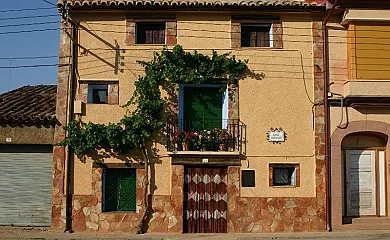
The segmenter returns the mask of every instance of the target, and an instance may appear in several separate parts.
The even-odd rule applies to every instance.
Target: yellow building
[[[211,1],[200,2],[186,1],[60,0],[58,5],[63,17],[60,45],[60,60],[57,103],[57,118],[64,127],[72,118],[80,118],[85,122],[103,123],[118,122],[126,113],[126,109],[121,107],[129,101],[135,88],[134,83],[145,70],[135,61],[151,59],[154,52],[160,52],[165,44],[171,50],[177,43],[186,51],[210,55],[214,49],[220,54],[231,52],[237,59],[248,60],[248,67],[252,74],[244,74],[235,85],[226,86],[226,91],[221,93],[222,84],[178,84],[176,116],[167,125],[168,135],[161,131],[150,144],[157,151],[150,166],[150,197],[152,213],[148,220],[148,232],[280,232],[323,231],[327,229],[325,143],[324,68],[323,21],[326,9],[325,5],[308,1]],[[134,232],[143,212],[142,192],[145,173],[143,164],[137,162],[138,154],[119,155],[100,151],[86,155],[86,159],[77,159],[68,148],[56,146],[54,152],[52,226],[71,228],[76,231],[123,231]],[[228,141],[190,148],[172,138],[179,131],[192,132],[213,129],[226,129]],[[55,141],[60,142],[66,135],[61,126],[56,128]],[[332,121],[336,118],[339,108],[332,108]],[[353,111],[357,118],[367,115]]]
[[[389,195],[387,187],[388,183],[388,167],[389,151],[387,150],[390,118],[389,117],[389,98],[390,60],[389,56],[390,48],[390,10],[385,10],[389,3],[385,1],[352,1],[340,0],[337,4],[337,9],[328,24],[327,31],[329,63],[328,67],[329,99],[330,126],[329,130],[331,155],[329,178],[330,187],[329,191],[330,201],[331,222],[334,229],[389,229],[388,219],[389,211],[388,203]]]

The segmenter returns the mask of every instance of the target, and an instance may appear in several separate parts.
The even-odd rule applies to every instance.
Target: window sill
[[[107,214],[127,214],[132,213],[137,214],[136,210],[131,210],[127,211],[102,211],[102,213]]]
[[[297,186],[271,186],[269,187],[276,188],[297,188]]]
[[[239,46],[241,47],[237,47],[237,49],[249,50],[250,49],[268,50],[281,49],[283,48],[273,47],[245,47]]]

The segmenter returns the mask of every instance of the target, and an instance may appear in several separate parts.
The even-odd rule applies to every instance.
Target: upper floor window
[[[165,22],[148,23],[142,22],[138,22],[140,23],[136,23],[136,43],[139,44],[165,44],[165,32],[166,26]]]
[[[108,102],[108,84],[89,84],[88,87],[88,103],[103,104],[107,104]]]
[[[272,31],[271,24],[241,24],[241,46],[244,47],[272,47]]]
[[[283,41],[282,43],[283,31],[282,22],[279,16],[259,16],[233,15],[231,21],[231,48],[250,47],[279,48],[283,48]]]

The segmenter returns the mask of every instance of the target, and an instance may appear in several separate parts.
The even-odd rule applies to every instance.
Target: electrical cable
[[[0,57],[0,60],[11,60],[28,59],[41,59],[54,58],[58,58],[58,56],[53,55],[51,56],[31,56],[15,57]]]
[[[5,32],[0,32],[0,35],[11,34],[29,33],[38,32],[53,31],[57,31],[61,29],[58,28],[54,28],[50,29],[42,29],[26,30],[15,31]]]
[[[61,22],[57,21],[52,21],[50,22],[44,22],[32,23],[16,24],[4,25],[0,25],[0,28],[9,27],[13,27],[28,26],[40,25],[51,24],[57,24]]]
[[[51,17],[59,17],[61,16],[57,14],[53,14],[51,15],[40,15],[28,16],[14,17],[4,18],[0,18],[0,21],[5,20],[11,20],[28,19],[40,18]]]
[[[0,66],[0,69],[9,69],[24,68],[28,68],[45,67],[60,66],[64,66],[68,64],[41,64],[39,65],[29,65],[13,66]]]
[[[46,0],[42,0],[42,1],[51,5],[57,7],[57,5]]]
[[[35,8],[19,9],[13,9],[5,10],[1,10],[0,13],[12,12],[16,12],[31,11],[47,10],[51,10],[55,8],[52,7],[44,7],[40,8]]]

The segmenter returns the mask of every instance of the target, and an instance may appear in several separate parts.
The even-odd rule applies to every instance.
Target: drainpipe
[[[77,34],[77,28],[73,21],[69,21],[72,27],[72,33],[71,37],[72,45],[72,51],[71,76],[69,86],[69,92],[70,96],[69,105],[69,117],[68,124],[74,119],[74,100],[75,96],[74,91],[74,84],[76,80],[76,66],[77,62],[75,54],[77,50],[77,44],[75,41]],[[71,233],[73,232],[72,227],[72,189],[71,185],[72,181],[71,182],[72,173],[71,175],[73,165],[72,163],[73,159],[74,161],[72,148],[68,146],[67,167],[66,177],[67,181],[66,207],[67,208],[66,213],[66,227],[65,231]]]
[[[64,4],[62,9],[60,9],[62,12],[62,17],[66,22],[71,24],[72,29],[70,38],[71,42],[71,69],[69,83],[69,100],[68,104],[69,110],[67,118],[68,125],[73,119],[74,109],[74,83],[76,79],[76,67],[77,61],[76,56],[77,48],[77,44],[75,40],[77,36],[77,30],[76,25],[69,17],[69,9],[67,4],[67,0],[64,0]],[[70,146],[68,149],[66,159],[67,163],[66,179],[66,224],[64,232],[73,233],[72,226],[72,194],[71,179],[72,175],[71,174],[71,170],[73,166],[72,162],[73,160],[73,152]]]
[[[329,59],[327,54],[328,52],[328,48],[327,39],[328,39],[326,26],[331,16],[339,1],[340,0],[336,0],[333,4],[327,16],[323,22],[322,26],[323,35],[322,33],[323,41],[323,54],[324,64],[323,62],[324,68],[324,92],[325,122],[325,136],[326,140],[325,144],[326,180],[326,210],[327,228],[330,233],[332,230],[332,223],[331,202],[331,176],[330,172],[331,168],[330,150],[329,121],[329,108],[328,104],[329,80],[329,76],[328,65]]]

